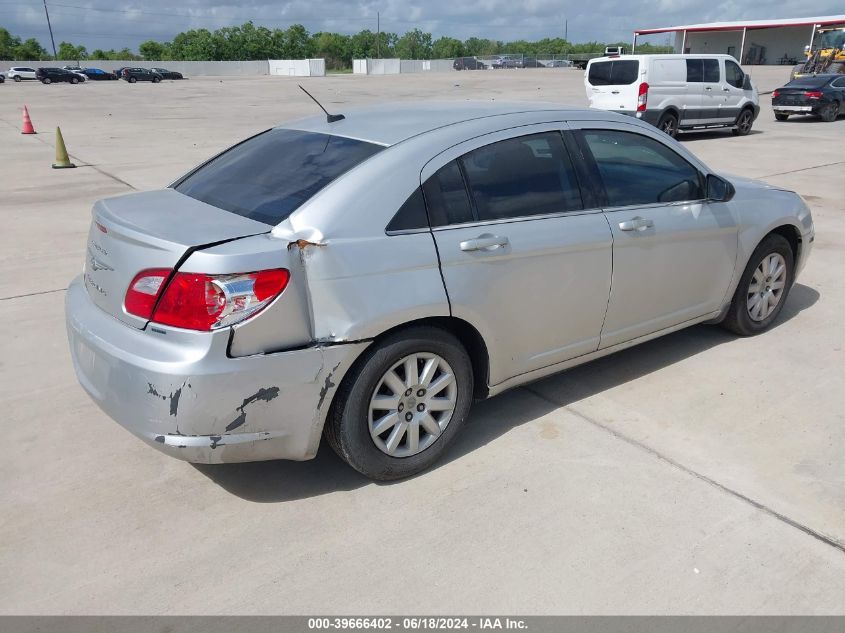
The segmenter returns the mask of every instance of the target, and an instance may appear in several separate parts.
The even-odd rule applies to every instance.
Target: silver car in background
[[[718,321],[742,336],[765,331],[776,319],[811,250],[815,230],[809,210],[798,195],[763,183],[719,176],[673,139],[637,120],[610,113],[539,104],[488,102],[389,106],[356,110],[343,117],[313,117],[265,131],[221,153],[163,190],[100,200],[94,207],[84,271],[67,289],[66,318],[73,363],[81,384],[104,411],[150,445],[188,462],[219,462],[314,458],[323,435],[343,459],[370,478],[393,479],[417,473],[435,462],[462,427],[473,401],[693,324]]]

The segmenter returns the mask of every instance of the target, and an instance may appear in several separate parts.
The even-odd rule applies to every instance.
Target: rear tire
[[[660,118],[657,125],[658,128],[669,136],[675,138],[678,133],[678,118],[673,113],[669,112],[663,114]]]
[[[794,279],[794,257],[789,243],[783,236],[773,233],[765,237],[752,254],[738,285],[722,326],[741,336],[751,336],[767,330],[777,318],[785,303]]]
[[[779,113],[775,113],[775,119],[778,121],[787,121],[790,115],[789,114]]]
[[[152,79],[152,83],[158,83],[162,80],[160,78],[156,77]]]
[[[754,116],[751,109],[746,108],[741,112],[736,121],[735,126],[732,130],[732,133],[737,136],[744,136],[749,134],[753,126]]]
[[[328,442],[339,456],[357,471],[372,479],[385,481],[403,478],[419,473],[434,464],[446,450],[463,425],[472,403],[473,373],[471,360],[459,340],[447,331],[435,327],[419,326],[398,332],[373,345],[356,363],[341,383],[329,414],[324,431]],[[409,376],[408,366],[416,375]],[[378,397],[379,406],[372,406]]]
[[[840,105],[838,101],[835,101],[830,103],[825,106],[819,111],[819,115],[823,122],[832,122],[836,121],[839,115],[840,111]]]
[[[51,83],[51,80],[48,76],[41,81],[46,85]]]
[[[138,80],[134,77],[131,77],[128,79],[129,83],[136,83],[137,81]]]

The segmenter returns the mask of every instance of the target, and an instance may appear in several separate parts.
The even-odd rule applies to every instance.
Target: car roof
[[[553,103],[478,101],[464,101],[458,102],[396,103],[352,109],[339,108],[329,103],[332,112],[345,114],[345,119],[328,124],[325,115],[313,116],[283,124],[276,127],[347,137],[388,146],[443,127],[492,117],[535,112],[566,112],[568,116],[575,113],[587,115],[586,118],[598,118],[596,111]]]

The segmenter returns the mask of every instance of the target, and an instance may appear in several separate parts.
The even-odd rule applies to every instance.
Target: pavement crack
[[[8,296],[4,297],[0,297],[0,301],[3,301],[27,297],[41,295],[50,294],[58,292],[63,292],[68,288],[61,288],[55,289],[42,291],[38,291],[16,295]]]
[[[527,386],[522,386],[521,389],[550,404],[563,409],[590,424],[608,433],[614,437],[651,455],[681,471],[692,476],[749,505],[825,544],[845,553],[845,542],[820,532],[785,515],[709,477],[690,468],[637,440],[625,435],[606,425],[580,412],[568,405],[562,404]]]
[[[845,161],[838,161],[824,164],[807,167],[799,168],[793,170],[771,174],[759,177],[762,179],[769,178],[777,176],[788,175],[795,173],[828,167],[841,165],[845,164]]]

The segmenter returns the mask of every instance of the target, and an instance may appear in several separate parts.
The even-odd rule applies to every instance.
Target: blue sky
[[[842,0],[818,0],[812,6],[794,7],[770,0],[758,0],[753,3],[732,0],[704,3],[699,0],[658,0],[638,3],[619,0],[600,0],[573,2],[546,0],[434,0],[420,1],[398,0],[295,0],[290,2],[211,0],[77,0],[48,0],[56,42],[64,40],[94,48],[133,48],[146,39],[166,40],[182,30],[205,27],[210,29],[242,23],[248,20],[273,28],[284,28],[295,22],[303,23],[309,31],[327,30],[348,33],[367,28],[376,31],[376,12],[381,12],[382,30],[400,33],[418,27],[437,36],[447,35],[463,39],[472,36],[508,40],[563,36],[567,21],[569,39],[576,42],[630,40],[633,29],[722,20],[788,18],[842,13]],[[42,0],[0,0],[0,25],[23,38],[35,37],[49,49],[49,41]],[[667,36],[653,36],[648,41],[663,42]]]

